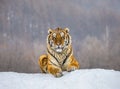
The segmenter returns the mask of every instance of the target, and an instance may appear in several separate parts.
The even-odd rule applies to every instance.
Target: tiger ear
[[[52,29],[49,28],[48,30],[48,34],[51,34],[52,33]]]
[[[66,33],[69,33],[69,28],[65,28]]]

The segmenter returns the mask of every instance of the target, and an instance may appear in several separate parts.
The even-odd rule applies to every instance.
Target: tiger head
[[[50,48],[58,53],[61,53],[64,49],[68,48],[71,44],[71,37],[69,33],[69,29],[67,28],[61,29],[63,28],[57,28],[55,29],[49,29],[48,32],[47,40],[47,44]]]

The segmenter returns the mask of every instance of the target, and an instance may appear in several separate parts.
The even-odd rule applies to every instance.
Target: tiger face
[[[67,28],[61,29],[63,28],[55,28],[57,29],[52,29],[54,30],[50,29],[48,30],[47,43],[51,49],[59,53],[60,53],[66,48],[71,45],[71,37],[69,33],[69,29]]]

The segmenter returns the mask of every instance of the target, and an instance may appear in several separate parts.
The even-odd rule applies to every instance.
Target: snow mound
[[[86,70],[80,69],[82,70],[78,70],[71,72],[64,72],[64,76],[60,77],[61,78],[56,78],[49,74],[40,74],[42,73],[32,74],[19,73],[11,72],[0,72],[0,89],[120,89],[120,71],[109,70],[101,69],[84,69]]]

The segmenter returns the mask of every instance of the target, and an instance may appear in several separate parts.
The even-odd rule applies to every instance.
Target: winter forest
[[[108,69],[120,70],[120,0],[0,0],[0,71],[9,71],[33,73],[40,72],[40,70],[38,64],[38,59],[40,55],[45,54],[46,54],[46,39],[48,32],[48,28],[55,28],[60,27],[64,28],[67,27],[70,29],[70,33],[72,37],[72,43],[74,54],[76,58],[79,62],[81,66],[81,70],[82,69],[101,68]]]

